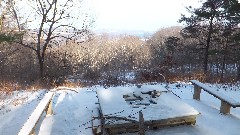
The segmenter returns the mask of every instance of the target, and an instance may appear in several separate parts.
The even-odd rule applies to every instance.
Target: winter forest
[[[6,0],[1,1],[1,19],[0,31],[1,29],[0,46],[1,50],[0,57],[1,86],[18,82],[19,85],[34,85],[40,81],[45,80],[49,85],[55,85],[56,80],[70,76],[74,76],[95,84],[99,83],[112,85],[122,83],[121,75],[134,72],[137,77],[135,81],[163,81],[161,74],[169,81],[176,80],[183,80],[195,78],[210,82],[236,82],[240,80],[239,33],[240,9],[239,4],[236,0],[228,1],[209,1],[202,3],[202,6],[197,8],[189,6],[186,9],[190,14],[179,16],[179,20],[184,26],[174,26],[160,29],[151,35],[141,37],[132,35],[123,34],[113,36],[107,33],[97,34],[91,31],[91,26],[94,22],[93,17],[85,13],[85,17],[78,14],[70,14],[71,10],[69,7],[73,6],[74,2],[70,1],[66,1],[66,3],[41,1],[34,2],[30,1],[25,1],[32,5],[31,16],[35,16],[36,20],[32,21],[21,12],[21,8],[17,5],[22,1]],[[32,25],[36,25],[35,29],[31,29]],[[81,26],[76,26],[76,20]],[[104,79],[104,83],[99,81]]]
[[[240,3],[236,0],[202,0],[198,1],[200,7],[194,7],[190,5],[185,8],[186,13],[179,15],[178,22],[181,25],[161,28],[149,33],[132,34],[126,33],[115,34],[108,32],[98,32],[93,29],[96,17],[96,15],[91,12],[91,8],[84,7],[84,0],[9,0],[0,0],[0,99],[1,103],[7,100],[7,94],[19,90],[27,90],[52,89],[60,86],[69,87],[85,87],[98,86],[106,88],[129,85],[142,84],[151,82],[162,83],[170,83],[179,81],[184,82],[191,80],[198,80],[204,83],[233,84],[238,84],[240,80]],[[0,116],[2,108],[4,111],[4,104],[0,109]],[[51,134],[57,134],[61,132],[54,133]]]

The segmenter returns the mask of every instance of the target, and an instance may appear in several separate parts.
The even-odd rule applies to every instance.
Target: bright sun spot
[[[101,95],[104,95],[102,98],[107,101],[111,101],[112,99],[112,92],[110,90],[106,89],[107,90],[102,90],[101,93]]]

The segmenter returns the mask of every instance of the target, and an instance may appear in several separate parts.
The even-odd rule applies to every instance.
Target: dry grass
[[[76,82],[76,83],[68,81],[65,81],[62,86],[70,88],[83,87],[84,87],[84,84],[80,82]]]
[[[1,82],[0,83],[0,91],[2,91],[10,94],[14,91],[21,90],[26,90],[33,91],[41,89],[47,89],[51,87],[47,84],[49,83],[38,81],[36,81],[31,84],[27,84],[16,82],[7,81],[3,81]]]
[[[13,83],[5,81],[2,82],[0,82],[0,90],[10,94],[14,91],[19,90],[23,87],[17,83]]]
[[[63,80],[60,84],[55,83],[55,81],[46,80],[40,81],[42,80],[36,80],[36,81],[29,83],[28,84],[8,81],[4,81],[0,82],[0,96],[4,94],[11,95],[12,93],[12,92],[20,90],[33,91],[39,90],[42,89],[50,89],[55,88],[59,86],[70,87],[68,88],[78,87],[82,87],[86,86],[86,84],[78,81],[79,82],[74,82],[66,80]]]

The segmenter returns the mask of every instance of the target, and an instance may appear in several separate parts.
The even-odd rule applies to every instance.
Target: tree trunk
[[[2,31],[3,25],[3,15],[1,15],[0,18],[0,33]]]
[[[44,75],[43,77],[43,72],[44,68],[43,67],[44,63],[42,59],[39,59],[39,73],[40,79],[43,79]]]
[[[228,47],[228,37],[227,39],[224,50],[224,54],[222,64],[221,73],[220,82],[223,82],[224,70],[225,70],[226,60],[228,49],[227,51]]]
[[[223,82],[223,79],[225,67],[226,59],[226,55],[224,53],[224,56],[222,64],[221,71],[220,82]]]
[[[210,23],[208,32],[207,41],[205,42],[207,42],[206,46],[205,50],[206,48],[205,52],[204,63],[204,73],[206,76],[208,68],[208,63],[209,51],[211,38],[213,29],[213,20],[214,16],[212,16],[210,20]]]
[[[238,61],[237,64],[237,81],[240,81],[240,61]]]
[[[44,74],[43,76],[44,68],[44,59],[42,55],[41,57],[40,50],[41,49],[37,50],[37,53],[39,65],[39,76],[40,78],[39,79],[43,80]]]

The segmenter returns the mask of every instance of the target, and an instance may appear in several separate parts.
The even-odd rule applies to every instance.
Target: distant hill
[[[141,30],[122,30],[106,29],[97,29],[99,30],[95,30],[93,31],[97,34],[105,34],[103,33],[113,36],[126,35],[130,35],[137,36],[143,38],[145,38],[150,36],[154,33],[152,32]]]

